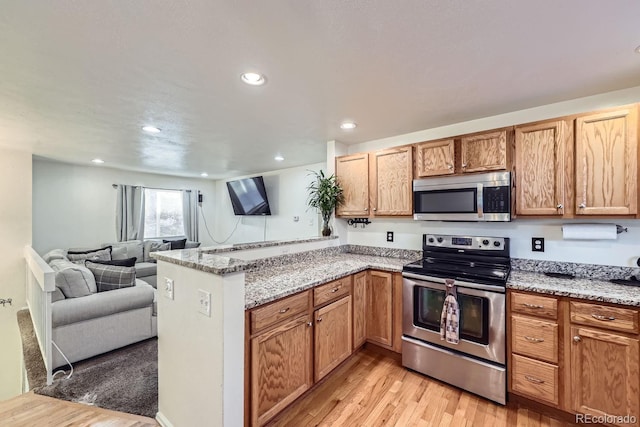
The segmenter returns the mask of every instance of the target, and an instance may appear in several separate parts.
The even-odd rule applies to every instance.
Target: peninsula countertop
[[[404,265],[417,259],[365,255],[346,253],[314,257],[301,261],[279,266],[270,267],[246,273],[245,284],[245,310],[300,292],[345,276],[369,269],[373,269],[394,272],[401,272]]]

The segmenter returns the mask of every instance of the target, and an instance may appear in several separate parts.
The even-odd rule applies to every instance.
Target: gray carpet
[[[65,400],[93,405],[103,408],[155,418],[157,412],[158,392],[157,367],[157,339],[153,338],[89,359],[75,363],[73,376],[68,380],[65,376],[57,375],[52,385],[35,389],[35,393]]]
[[[26,369],[27,378],[30,389],[46,385],[46,371],[40,350],[30,314],[28,309],[22,309],[17,312],[17,318],[22,340],[22,347],[24,364]]]

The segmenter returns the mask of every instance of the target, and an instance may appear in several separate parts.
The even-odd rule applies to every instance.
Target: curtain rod
[[[182,191],[191,192],[192,190],[187,189],[185,190],[165,188],[152,187],[138,186],[132,186],[136,188],[141,188],[157,190],[174,191]],[[115,190],[117,188],[118,184],[112,184],[112,186]]]

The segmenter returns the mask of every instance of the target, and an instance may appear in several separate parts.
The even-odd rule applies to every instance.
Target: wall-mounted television
[[[231,181],[227,182],[227,186],[235,215],[271,215],[270,208],[262,175],[255,177]]]

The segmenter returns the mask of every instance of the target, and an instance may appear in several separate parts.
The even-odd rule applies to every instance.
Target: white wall
[[[517,219],[510,223],[452,223],[415,221],[408,219],[375,219],[365,229],[348,227],[347,236],[348,243],[355,244],[413,249],[421,249],[422,234],[430,233],[482,235],[511,237],[512,257],[597,264],[636,267],[636,261],[640,255],[640,220],[568,220],[563,222],[601,222],[621,224],[629,228],[629,232],[618,235],[618,241],[576,241],[562,240],[561,229],[562,220],[529,220]],[[552,118],[632,103],[640,102],[640,86],[628,89],[485,118],[349,146],[349,153],[368,151],[469,133]],[[531,251],[531,237],[545,237],[545,253]],[[386,242],[386,231],[395,231],[395,238],[393,243]],[[335,142],[328,142],[328,154],[334,151]],[[328,155],[328,163],[333,161]]]
[[[116,241],[115,215],[116,207],[116,191],[111,184],[124,184],[163,188],[200,190],[203,195],[202,207],[207,215],[206,222],[212,225],[215,199],[215,181],[118,170],[102,166],[88,166],[69,164],[34,158],[33,163],[33,248],[41,254],[55,248],[88,247],[103,243]],[[200,240],[204,246],[212,244],[205,229],[200,215]]]
[[[20,337],[17,324],[16,312],[25,306],[25,264],[23,256],[23,248],[31,243],[31,217],[32,211],[31,186],[31,154],[0,148],[0,242],[0,271],[2,275],[0,282],[0,299],[13,298],[13,305],[4,307],[0,306],[0,401],[21,393],[21,363],[22,359]]]
[[[216,227],[209,227],[216,241],[223,242],[228,238],[227,243],[239,243],[314,237],[319,235],[319,215],[311,209],[306,208],[307,195],[306,188],[313,179],[308,175],[310,170],[326,170],[326,163],[318,163],[304,166],[261,173],[257,173],[249,176],[263,175],[272,216],[235,216],[233,210],[226,185],[227,181],[244,178],[248,176],[236,177],[226,180],[217,181],[215,191],[216,197],[214,218]],[[237,223],[237,230],[229,237]],[[298,221],[294,221],[294,216],[300,217]],[[265,221],[266,223],[266,239],[265,236]]]

